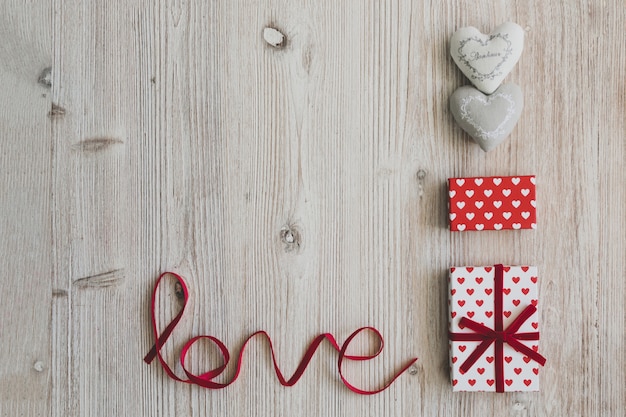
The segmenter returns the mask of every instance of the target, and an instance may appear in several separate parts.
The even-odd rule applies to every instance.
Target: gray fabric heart
[[[473,27],[462,28],[453,34],[450,43],[450,52],[455,62],[461,70],[477,88],[487,94],[493,93],[499,86],[508,73],[514,68],[522,53],[524,41],[524,30],[517,24],[510,22],[506,22],[496,28],[489,35],[484,35],[477,29]]]
[[[499,144],[511,133],[520,117],[523,106],[523,95],[521,90],[517,85],[511,83],[500,86],[492,95],[486,95],[472,86],[464,86],[457,89],[450,98],[450,109],[456,121],[462,129],[468,133],[485,152],[492,150]]]

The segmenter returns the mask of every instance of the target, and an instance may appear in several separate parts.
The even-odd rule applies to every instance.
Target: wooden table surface
[[[122,2],[59,0],[44,1],[4,0],[0,6],[0,231],[1,238],[0,416],[267,416],[288,415],[531,416],[622,416],[626,408],[625,275],[626,8],[623,0],[506,1],[242,1],[133,0]],[[448,372],[446,273],[451,265],[488,265],[496,263],[537,265],[540,275],[541,352],[549,359],[541,374],[540,393],[452,393]],[[359,387],[375,388],[414,355],[420,360],[385,392],[370,397],[353,394],[340,381],[335,350],[323,343],[301,380],[292,388],[281,387],[274,374],[267,341],[257,337],[247,346],[240,378],[225,390],[212,391],[170,380],[157,362],[147,366],[141,360],[152,344],[150,296],[157,277],[165,270],[183,274],[191,290],[188,311],[164,349],[168,362],[183,376],[174,356],[193,335],[210,334],[222,339],[235,356],[248,334],[263,328],[272,336],[280,368],[290,376],[309,342],[320,332],[332,332],[341,344],[357,327],[376,326],[386,339],[382,356],[366,363],[345,363],[346,378]],[[525,94],[525,109],[512,135],[494,151],[483,153],[454,122],[447,104],[453,90],[468,83],[449,56],[448,39],[457,28],[473,25],[486,33],[504,21],[515,21],[527,31],[523,56],[506,80],[517,83]],[[452,233],[447,230],[446,179],[452,176],[537,175],[538,230]],[[179,308],[172,280],[160,291],[158,315],[162,325]],[[218,364],[220,358],[208,344],[193,351],[187,365],[196,372]],[[262,37],[266,27],[278,29],[286,38],[281,48],[271,47]],[[218,381],[228,381],[235,374],[232,362]]]

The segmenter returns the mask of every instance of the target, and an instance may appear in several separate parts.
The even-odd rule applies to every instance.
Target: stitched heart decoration
[[[513,68],[521,56],[524,40],[524,31],[518,24],[507,22],[495,28],[489,35],[484,35],[477,29],[472,27],[461,28],[453,34],[450,44],[450,52],[453,59],[462,72],[478,89],[487,94],[493,93],[500,85],[505,77]]]
[[[450,98],[450,109],[456,121],[462,129],[466,131],[485,152],[492,150],[499,144],[511,133],[520,117],[523,107],[523,95],[520,88],[514,84],[510,83],[503,85],[490,95],[486,95],[471,86],[464,86],[457,89]]]

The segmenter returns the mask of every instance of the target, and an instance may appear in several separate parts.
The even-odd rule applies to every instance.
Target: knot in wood
[[[284,34],[278,30],[274,28],[270,27],[266,27],[263,32],[263,37],[266,42],[270,45],[275,48],[283,48],[286,39]]]
[[[285,251],[288,252],[299,249],[301,245],[301,235],[297,227],[293,225],[287,225],[281,229],[280,234],[281,240],[285,246]]]

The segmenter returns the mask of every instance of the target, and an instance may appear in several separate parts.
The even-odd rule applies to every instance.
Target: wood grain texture
[[[626,8],[621,0],[406,2],[387,0],[327,2],[268,0],[80,2],[76,0],[8,1],[0,5],[0,192],[3,302],[0,306],[0,416],[401,415],[616,416],[626,410],[624,309],[626,256],[625,175],[626,111]],[[539,393],[452,393],[448,379],[446,273],[450,265],[481,265],[498,263],[538,265],[540,273],[541,352],[548,358]],[[274,376],[267,343],[259,338],[247,347],[241,377],[228,389],[215,393],[169,380],[157,364],[146,366],[141,360],[152,344],[148,301],[156,278],[165,269],[183,274],[191,287],[191,309],[164,352],[172,365],[182,344],[194,334],[213,334],[237,353],[245,337],[259,328],[271,333],[281,369],[291,375],[311,338],[328,330],[342,341],[355,329],[368,324],[379,328],[387,341],[384,352],[375,362],[345,364],[346,375],[358,387],[373,388],[413,355],[421,359],[386,392],[372,397],[355,396],[342,385],[336,370],[337,353],[324,344],[295,388],[282,388]],[[448,39],[458,27],[473,25],[485,32],[508,19],[526,28],[525,53],[508,78],[523,89],[526,106],[510,139],[486,155],[457,127],[446,105],[453,90],[468,83],[448,54]],[[450,176],[537,174],[538,231],[449,233],[446,219],[446,179]],[[171,281],[160,296],[159,320],[166,321],[180,305]],[[217,354],[208,349],[194,352],[187,365],[198,371],[218,364]],[[270,26],[286,36],[280,48],[265,43],[262,32]]]
[[[52,300],[51,277],[53,273],[50,206],[51,184],[51,163],[50,122],[46,115],[50,108],[50,88],[40,76],[50,64],[50,26],[47,20],[50,6],[43,4],[31,4],[27,13],[12,2],[3,2],[0,11],[0,120],[0,245],[2,277],[0,282],[3,298],[0,307],[0,416],[45,415],[48,408],[49,388],[49,372],[51,361],[50,307]]]

